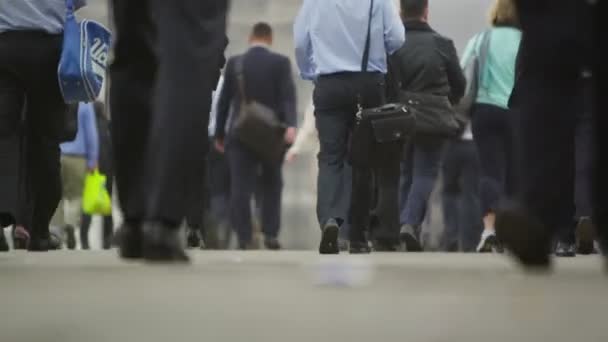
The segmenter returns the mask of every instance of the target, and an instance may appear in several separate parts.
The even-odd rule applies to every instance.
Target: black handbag
[[[402,143],[411,136],[415,127],[416,117],[408,107],[400,103],[392,103],[379,107],[364,109],[359,105],[359,110],[356,116],[356,121],[351,140],[351,163],[358,165],[367,165],[374,162],[376,156],[382,153],[383,148],[383,144],[396,143]],[[369,52],[371,40],[371,22],[374,0],[371,0],[366,43],[362,63],[362,72],[366,72],[369,58]]]
[[[240,111],[235,121],[233,128],[233,132],[236,139],[263,161],[269,164],[280,164],[283,160],[287,147],[284,138],[286,127],[278,118],[274,110],[258,102],[248,99],[245,89],[245,81],[243,69],[243,56],[236,63],[236,72],[241,100]]]
[[[415,113],[416,119],[416,137],[427,138],[425,137],[436,138],[452,138],[457,136],[460,130],[460,126],[456,118],[455,112],[449,99],[447,96],[436,95],[423,93],[411,92],[401,92],[402,101]]]

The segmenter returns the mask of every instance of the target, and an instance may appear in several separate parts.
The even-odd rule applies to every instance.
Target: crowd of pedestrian
[[[121,258],[168,262],[188,262],[186,247],[227,249],[232,234],[239,249],[282,249],[280,239],[284,164],[298,157],[306,140],[313,140],[317,146],[316,208],[321,254],[420,251],[427,249],[422,230],[433,191],[439,187],[445,224],[440,249],[449,252],[501,253],[507,248],[527,266],[549,266],[549,255],[570,256],[600,252],[608,241],[596,175],[600,164],[597,131],[596,85],[601,74],[593,62],[592,3],[573,0],[494,0],[487,28],[472,36],[460,58],[448,32],[438,33],[431,25],[428,0],[400,0],[398,9],[392,0],[304,0],[294,23],[295,60],[301,77],[314,83],[314,94],[299,131],[294,72],[289,58],[273,51],[273,28],[263,21],[252,26],[248,50],[225,60],[228,1],[111,1],[115,47],[109,73],[109,102],[66,104],[61,96],[56,73],[66,9],[61,1],[6,0],[0,8],[0,226],[12,226],[13,246],[41,252],[62,247],[89,249],[90,216],[81,213],[84,176],[98,170],[107,176],[106,191],[114,194],[123,222],[115,228],[111,214],[103,218],[102,248],[118,247]],[[573,15],[582,18],[573,28],[558,24]],[[61,216],[58,230],[50,230],[52,215]],[[9,250],[4,234],[0,234],[0,251]]]

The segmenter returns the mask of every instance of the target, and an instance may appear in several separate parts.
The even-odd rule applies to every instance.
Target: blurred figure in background
[[[386,95],[385,78],[387,71],[387,57],[401,47],[405,41],[405,31],[392,0],[351,1],[347,0],[305,0],[294,23],[294,36],[296,48],[296,57],[302,78],[315,82],[314,99],[316,122],[320,143],[317,206],[317,215],[322,234],[319,250],[321,254],[339,254],[338,239],[342,225],[352,216],[350,231],[350,252],[355,253],[365,253],[371,251],[365,234],[370,222],[370,199],[371,180],[367,169],[353,168],[352,194],[349,198],[347,189],[351,188],[347,158],[358,105],[364,108],[371,108],[384,104]],[[369,51],[365,57],[366,47]]]
[[[518,185],[516,195],[511,202],[506,203],[497,214],[496,225],[498,237],[525,266],[545,269],[550,266],[550,255],[553,240],[562,227],[571,227],[575,216],[574,198],[575,156],[575,132],[577,117],[580,113],[580,85],[581,75],[592,71],[593,56],[592,13],[593,3],[575,0],[540,0],[534,1],[516,0],[523,34],[518,58],[516,83],[509,106],[517,113],[518,156],[521,181]],[[564,25],[566,21],[573,25]]]
[[[281,222],[281,201],[283,186],[282,163],[275,165],[264,161],[233,135],[232,124],[236,121],[244,95],[247,101],[255,101],[272,109],[280,122],[287,128],[284,137],[285,143],[289,145],[293,143],[296,135],[296,107],[295,88],[289,59],[270,50],[273,40],[272,28],[267,23],[258,23],[253,28],[250,38],[250,48],[245,54],[231,58],[226,65],[225,82],[220,97],[215,131],[216,147],[219,151],[226,151],[230,169],[231,192],[230,207],[232,224],[238,235],[239,249],[251,249],[253,239],[251,202],[258,185],[262,187],[261,204],[261,222],[265,248],[276,251],[282,247],[278,239]],[[235,105],[233,116],[228,121],[228,114],[233,103]],[[257,176],[261,168],[260,178]]]
[[[112,154],[110,123],[107,111],[104,103],[100,101],[96,101],[94,106],[99,142],[99,147],[98,168],[101,173],[106,176],[106,189],[112,197],[113,188],[114,184],[113,179]],[[112,215],[102,217],[102,249],[107,249],[111,248],[113,234],[114,224]],[[80,236],[81,248],[86,250],[90,248],[88,233],[92,222],[92,216],[83,214],[81,220]]]
[[[61,52],[66,9],[65,1],[37,1],[3,0],[0,5],[0,165],[0,188],[4,192],[0,202],[0,226],[11,224],[17,220],[30,231],[29,251],[47,251],[49,247],[49,224],[61,197],[60,156],[59,143],[73,139],[73,133],[66,124],[73,119],[60,93],[57,76],[57,69]],[[76,8],[84,6],[86,1],[74,0]],[[0,250],[5,248],[0,242]]]
[[[76,249],[76,239],[75,230],[80,227],[80,221],[82,206],[82,199],[85,177],[87,173],[97,169],[99,156],[99,142],[96,119],[95,109],[92,103],[80,103],[78,109],[78,129],[76,137],[73,141],[64,143],[60,145],[61,151],[61,174],[63,190],[63,197],[62,198],[64,223],[63,230],[65,234],[66,244],[68,249]]]
[[[476,35],[470,40],[463,54],[463,63],[476,55],[480,56],[482,47],[487,46],[484,70],[480,70],[480,78],[476,103],[472,111],[472,129],[481,165],[481,205],[484,227],[477,249],[478,253],[502,251],[495,234],[495,213],[500,200],[513,190],[515,179],[514,168],[516,164],[513,147],[515,142],[514,127],[515,123],[514,114],[508,110],[508,103],[515,81],[515,65],[521,37],[516,9],[513,0],[495,0],[490,11],[490,22],[491,28]]]
[[[216,87],[223,61],[228,4],[226,0],[203,1],[195,0],[171,1],[114,0],[112,4],[116,32],[115,57],[111,67],[111,89],[112,135],[119,200],[125,220],[119,236],[120,254],[123,258],[165,262],[188,262],[179,228],[186,215],[192,191],[201,191],[199,185],[203,175],[198,173],[206,159],[208,140],[204,133],[208,126],[212,92]]]
[[[455,104],[460,101],[465,92],[466,80],[460,66],[458,56],[452,40],[434,31],[428,23],[429,9],[427,0],[401,0],[401,10],[406,32],[408,32],[408,42],[392,57],[399,73],[399,81],[402,92],[426,94],[437,96],[436,107],[441,108],[443,103]],[[422,250],[420,239],[421,227],[426,215],[428,202],[436,183],[445,149],[448,143],[447,139],[441,137],[417,136],[406,147],[401,168],[400,201],[401,214],[400,219],[401,227],[400,238],[407,251],[417,252]]]

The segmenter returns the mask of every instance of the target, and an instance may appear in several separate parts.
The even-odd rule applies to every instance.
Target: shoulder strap
[[[486,30],[488,31],[483,32],[480,38],[481,40],[478,51],[479,70],[478,74],[481,82],[483,75],[487,62],[489,52],[492,33],[492,29]]]
[[[66,12],[68,17],[73,15],[75,11],[75,7],[74,2],[73,0],[67,0],[65,1],[66,5],[66,8],[67,12]]]
[[[245,55],[241,55],[243,56],[238,57],[235,62],[235,74],[237,81],[240,97],[241,95],[241,102],[246,103],[248,103],[245,87],[244,64]]]
[[[371,0],[370,4],[368,21],[367,34],[364,52],[363,55],[362,63],[361,68],[362,72],[367,72],[368,68],[369,57],[371,41],[371,27],[373,11],[374,4],[374,0]]]

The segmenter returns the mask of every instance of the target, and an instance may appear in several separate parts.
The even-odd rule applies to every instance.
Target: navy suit
[[[227,130],[226,151],[230,166],[231,186],[231,222],[238,235],[240,247],[246,247],[252,239],[251,199],[260,181],[262,228],[266,238],[277,238],[280,228],[282,181],[281,164],[271,165],[263,162],[236,139],[231,136],[232,126],[239,112],[241,98],[235,69],[237,60],[242,59],[245,92],[248,98],[265,105],[274,110],[279,120],[289,127],[296,127],[296,109],[295,88],[289,58],[275,53],[262,46],[254,46],[242,55],[231,58],[226,65],[225,80],[218,106],[216,133],[216,138],[223,139]],[[229,112],[233,113],[229,119]]]

